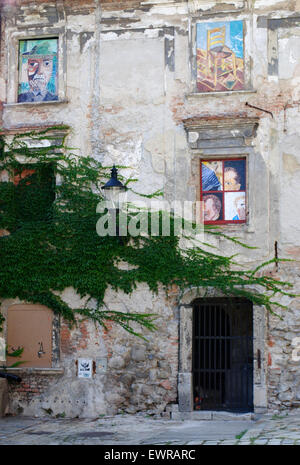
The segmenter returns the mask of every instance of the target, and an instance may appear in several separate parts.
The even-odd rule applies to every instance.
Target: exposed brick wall
[[[65,355],[70,355],[81,349],[86,349],[88,346],[88,342],[90,338],[90,335],[85,321],[83,321],[78,324],[77,328],[71,330],[66,322],[62,322],[60,332],[61,343],[60,348],[61,346],[61,353]]]
[[[27,374],[21,374],[20,376],[22,379],[21,383],[9,382],[9,393],[10,397],[21,402],[30,402],[33,398],[41,395],[46,392],[51,384],[53,384],[59,375],[49,375]]]
[[[61,325],[60,331],[60,335],[61,343],[60,345],[61,353],[66,355],[71,354],[73,353],[74,349],[71,345],[71,333],[70,329],[67,324],[64,321]]]

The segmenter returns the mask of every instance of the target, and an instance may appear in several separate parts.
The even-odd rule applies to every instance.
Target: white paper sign
[[[107,369],[107,358],[102,358],[100,359],[96,359],[96,365],[97,373],[105,373]]]
[[[92,360],[90,359],[78,359],[78,377],[81,378],[91,378],[92,376]]]
[[[6,361],[6,357],[5,342],[4,338],[0,337],[0,362],[2,362]]]

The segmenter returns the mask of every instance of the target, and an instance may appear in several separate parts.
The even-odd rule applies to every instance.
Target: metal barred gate
[[[252,303],[243,299],[202,299],[194,303],[193,320],[193,370],[194,410],[218,410],[242,412],[253,411],[253,318]]]

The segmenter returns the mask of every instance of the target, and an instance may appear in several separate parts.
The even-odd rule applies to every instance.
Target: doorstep
[[[34,375],[60,375],[64,374],[64,368],[52,368],[32,367],[9,367],[5,369],[5,372],[8,373],[19,375],[29,375],[27,374]]]
[[[193,421],[197,420],[201,421],[206,420],[213,420],[232,421],[236,420],[239,421],[246,420],[244,421],[254,420],[256,417],[255,413],[251,412],[245,413],[237,413],[222,411],[203,411],[179,412],[174,404],[172,411],[170,412],[170,416],[171,420],[193,420]]]

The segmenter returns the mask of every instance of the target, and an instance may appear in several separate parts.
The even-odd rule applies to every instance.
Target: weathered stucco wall
[[[246,250],[222,240],[214,244],[225,254],[240,253],[240,261],[252,266],[277,255],[299,260],[300,253],[298,209],[300,194],[297,188],[300,165],[299,141],[300,47],[300,2],[277,0],[230,0],[226,1],[174,0],[132,1],[121,2],[98,1],[4,2],[1,13],[0,100],[3,106],[3,129],[7,130],[61,123],[68,123],[73,128],[68,143],[83,155],[94,155],[106,165],[114,163],[130,166],[122,174],[139,178],[135,190],[145,193],[163,189],[167,200],[197,200],[199,193],[199,161],[201,156],[247,154],[248,165],[249,219],[247,224],[224,226],[224,230],[239,237],[258,250]],[[177,393],[178,351],[178,323],[175,302],[167,302],[163,293],[155,297],[144,287],[140,287],[131,297],[107,293],[107,304],[144,312],[149,309],[160,314],[159,332],[147,336],[150,342],[145,343],[114,327],[107,333],[96,329],[86,322],[70,333],[64,324],[61,328],[61,351],[60,366],[64,368],[64,374],[42,375],[34,378],[41,387],[31,388],[34,379],[29,375],[28,387],[15,388],[13,408],[23,407],[25,413],[41,413],[41,408],[50,408],[56,413],[85,416],[109,412],[140,410],[162,411],[168,403],[176,403]],[[243,19],[245,24],[246,91],[203,94],[197,93],[195,79],[195,24],[201,21],[216,21]],[[299,300],[287,298],[282,301],[289,306],[289,311],[282,311],[282,320],[266,315],[267,329],[263,337],[265,370],[263,380],[257,383],[268,398],[257,401],[257,405],[271,408],[296,406],[300,400],[299,362],[292,361],[293,341],[300,329]],[[17,86],[17,43],[20,38],[59,36],[59,102],[27,104],[16,104]],[[194,120],[196,129],[206,128],[205,121],[210,121],[211,131],[218,131],[226,118],[232,118],[232,132],[241,120],[257,118],[258,125],[254,133],[239,146],[226,148],[215,136],[212,147],[196,146],[186,137]],[[96,373],[91,381],[76,378],[75,359],[86,357],[108,360],[105,373]],[[299,267],[297,262],[270,267],[269,273],[294,283],[296,293],[300,291]],[[77,298],[68,296],[74,306]]]

